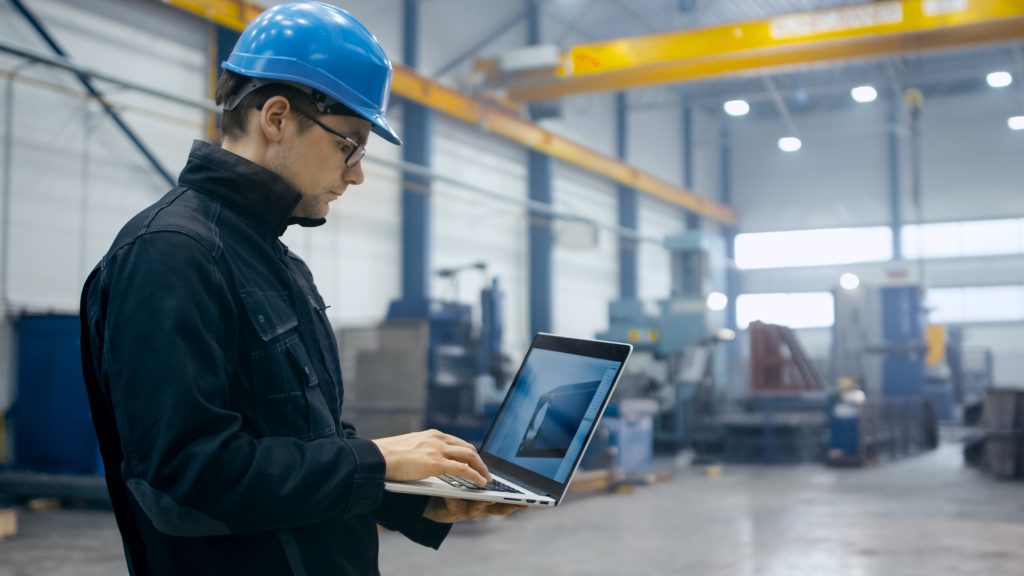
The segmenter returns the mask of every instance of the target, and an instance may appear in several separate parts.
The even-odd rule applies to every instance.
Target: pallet
[[[598,470],[577,472],[574,476],[568,490],[569,494],[589,494],[601,492],[606,492],[612,489],[613,485],[613,480],[611,470],[605,469],[603,470]]]
[[[6,509],[0,509],[0,541],[17,535],[17,517],[15,509],[11,508]]]

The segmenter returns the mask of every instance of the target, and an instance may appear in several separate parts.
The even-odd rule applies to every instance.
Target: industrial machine
[[[994,371],[994,353],[989,347],[966,344],[963,326],[930,325],[929,330],[929,353],[927,371],[929,393],[934,399],[939,419],[945,421],[958,420],[967,425],[977,424],[987,392],[996,386]]]
[[[718,420],[722,436],[721,458],[727,462],[761,463],[771,464],[821,461],[828,441],[828,415],[835,397],[827,388],[824,380],[792,330],[787,327],[755,321],[748,326],[750,349],[750,392],[738,398],[733,409],[721,415]]]
[[[725,275],[724,247],[719,239],[695,231],[667,237],[663,242],[670,254],[671,289],[669,298],[657,303],[657,310],[648,310],[644,303],[635,299],[620,299],[611,303],[609,309],[609,330],[597,335],[599,339],[628,342],[634,346],[633,357],[620,383],[616,398],[648,398],[656,400],[658,405],[653,427],[653,440],[658,449],[677,450],[706,438],[715,403],[714,375],[722,373],[721,359],[714,354],[717,344],[735,336],[725,329],[724,302],[713,311],[707,303],[715,285],[724,281],[715,275]]]
[[[861,464],[935,448],[938,441],[937,421],[934,401],[928,389],[926,375],[927,344],[922,289],[917,285],[860,286],[853,289],[840,289],[835,292],[835,321],[833,331],[833,372],[843,396],[831,412],[829,457],[831,462]]]
[[[381,326],[341,330],[339,339],[346,379],[346,414],[364,435],[375,437],[399,434],[433,427],[473,442],[481,441],[503,397],[510,375],[508,360],[501,352],[503,325],[503,293],[496,278],[490,278],[479,294],[479,325],[474,325],[474,306],[459,301],[456,290],[449,298],[412,302],[398,300],[391,302],[385,322]],[[486,264],[474,263],[469,265],[438,270],[435,274],[456,286],[460,274],[475,270],[486,277]]]

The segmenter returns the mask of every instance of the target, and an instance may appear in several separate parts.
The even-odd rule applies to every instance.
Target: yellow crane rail
[[[738,220],[731,208],[651,175],[608,155],[603,154],[543,128],[510,111],[500,103],[474,97],[444,86],[399,64],[395,69],[392,85],[392,93],[532,149],[546,153],[569,164],[577,166],[723,224],[735,226]],[[242,1],[228,0],[163,0],[167,4],[202,17],[224,27],[240,31],[262,11],[262,7]]]
[[[792,14],[761,20],[574,46],[565,53],[562,64],[548,76],[506,84],[508,98],[518,102],[560,98],[568,95],[598,91],[616,91],[661,84],[682,82],[749,73],[758,70],[816,64],[847,59],[865,59],[978,44],[1024,40],[1024,0],[888,0],[819,11]]]

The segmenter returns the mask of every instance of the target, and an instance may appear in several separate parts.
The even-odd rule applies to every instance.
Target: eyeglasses
[[[348,168],[351,168],[358,164],[364,158],[366,151],[365,146],[331,128],[310,115],[296,109],[297,113],[305,117],[318,126],[327,132],[344,140],[350,150],[347,154],[345,163]],[[343,146],[342,151],[344,154],[346,147]]]

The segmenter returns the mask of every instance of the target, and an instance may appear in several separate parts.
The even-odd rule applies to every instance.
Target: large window
[[[738,234],[735,241],[735,253],[736,265],[741,269],[775,268],[830,265],[891,260],[892,256],[892,236],[890,227],[863,227]]]
[[[735,241],[735,261],[739,269],[754,269],[836,265],[863,262],[880,262],[892,259],[891,230],[888,226],[844,228],[738,234]],[[907,259],[969,257],[1024,254],[1024,218],[970,221],[905,225],[900,229],[903,257]]]
[[[1024,286],[1012,285],[1010,286],[996,286],[953,288],[937,288],[929,289],[926,294],[926,304],[930,311],[928,318],[931,323],[953,323],[1007,321],[1024,321]]]
[[[903,226],[901,230],[904,257],[908,259],[962,257],[1020,254],[1024,253],[1024,219],[989,220],[923,224]]]
[[[740,329],[746,329],[751,322],[758,320],[767,323],[783,325],[792,328],[808,328],[829,327],[834,324],[834,298],[831,292],[803,292],[801,293],[769,293],[740,295],[736,301],[737,324]]]

